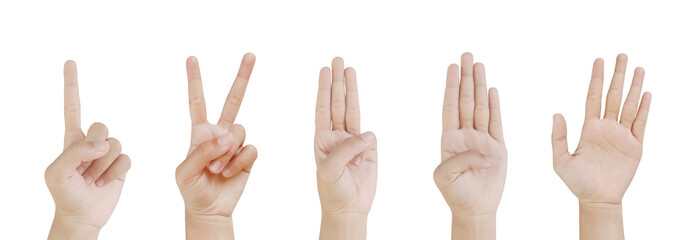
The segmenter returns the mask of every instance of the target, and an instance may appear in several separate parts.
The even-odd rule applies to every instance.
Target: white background
[[[629,68],[643,66],[646,70],[645,88],[654,94],[646,135],[642,163],[623,201],[626,239],[694,239],[696,163],[692,153],[696,131],[694,127],[695,48],[694,7],[667,1],[635,2],[582,1],[571,5],[557,1],[464,2],[411,2],[260,1],[222,4],[166,1],[68,2],[3,1],[0,5],[0,101],[2,114],[0,128],[0,239],[45,239],[52,221],[54,206],[43,179],[44,168],[63,150],[63,62],[71,58],[78,63],[83,129],[96,120],[105,123],[133,161],[119,205],[100,235],[102,239],[184,239],[184,206],[174,179],[174,171],[187,152],[190,136],[185,60],[190,54],[200,58],[209,119],[216,122],[244,52],[255,52],[257,61],[238,120],[247,129],[247,142],[257,146],[260,154],[241,200],[233,214],[237,239],[316,239],[319,233],[320,209],[316,187],[313,147],[314,111],[318,73],[335,56],[345,57],[346,65],[357,68],[364,131],[373,130],[380,141],[378,190],[369,218],[368,239],[448,239],[450,230],[450,212],[432,180],[432,172],[440,160],[441,108],[447,65],[458,62],[461,52],[470,51],[487,67],[488,86],[499,87],[509,159],[507,181],[498,216],[499,239],[577,239],[577,200],[553,171],[550,138],[553,112],[563,113],[568,122],[571,151],[578,140],[584,113],[584,102],[594,57],[606,59],[606,79],[610,79],[616,54],[623,52],[629,55]]]

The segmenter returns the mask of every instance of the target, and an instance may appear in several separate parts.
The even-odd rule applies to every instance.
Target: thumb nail
[[[373,140],[375,136],[374,135],[372,132],[366,132],[360,135],[360,137],[361,137],[363,141],[369,142]]]
[[[217,141],[218,145],[222,146],[226,146],[230,143],[232,139],[231,140],[231,135],[230,133],[226,133],[218,138]]]
[[[104,152],[108,150],[109,146],[107,142],[105,141],[100,141],[98,142],[94,142],[94,149],[99,152]]]

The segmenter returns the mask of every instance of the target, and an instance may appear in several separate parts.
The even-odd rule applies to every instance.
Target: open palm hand
[[[627,59],[626,55],[620,54],[617,59],[614,75],[611,84],[606,100],[606,108],[604,118],[600,118],[603,78],[603,60],[599,59],[595,61],[586,105],[586,117],[578,147],[573,154],[568,153],[567,138],[567,130],[564,118],[559,113],[554,116],[553,140],[554,164],[554,169],[570,189],[582,202],[601,203],[620,203],[635,174],[642,155],[642,142],[652,94],[645,92],[638,106],[645,71],[641,68],[636,68],[631,87],[623,107],[623,111],[619,116]]]

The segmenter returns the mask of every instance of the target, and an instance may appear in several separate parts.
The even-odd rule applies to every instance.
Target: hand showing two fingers
[[[65,94],[65,139],[63,153],[51,164],[47,168],[45,174],[46,183],[52,195],[56,205],[56,213],[54,224],[58,222],[88,226],[98,229],[105,225],[116,206],[125,180],[125,176],[130,167],[130,160],[128,156],[121,153],[121,144],[114,138],[109,138],[106,126],[100,123],[94,123],[85,136],[81,129],[80,110],[76,64],[72,61],[67,61],[64,66]]]
[[[257,156],[257,152],[254,146],[250,145],[244,146],[245,131],[242,126],[234,123],[248,82],[255,62],[255,56],[249,53],[244,56],[239,71],[228,96],[220,118],[217,124],[211,124],[207,120],[201,77],[198,61],[195,57],[190,57],[187,62],[189,96],[189,104],[192,123],[191,144],[187,157],[178,167],[176,173],[176,180],[185,202],[187,214],[230,217],[244,189],[251,167]]]

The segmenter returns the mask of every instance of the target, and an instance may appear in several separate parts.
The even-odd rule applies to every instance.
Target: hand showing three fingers
[[[186,207],[187,235],[190,239],[223,238],[233,238],[231,215],[243,191],[248,178],[251,167],[257,156],[257,152],[254,146],[250,145],[244,146],[245,131],[242,126],[234,123],[248,83],[255,61],[255,56],[248,52],[243,58],[239,71],[228,96],[220,118],[217,124],[212,124],[207,121],[206,111],[201,78],[198,62],[195,57],[190,57],[187,62],[190,113],[192,122],[191,144],[187,157],[178,167],[176,173],[176,179]],[[215,232],[213,225],[221,225],[222,231]]]
[[[554,115],[553,128],[553,150],[554,168],[556,172],[581,202],[617,204],[621,202],[623,196],[634,176],[642,155],[642,143],[652,94],[646,92],[640,101],[641,90],[645,71],[641,68],[636,68],[633,77],[633,81],[621,113],[619,115],[627,61],[626,54],[620,54],[617,58],[614,75],[606,99],[606,108],[604,117],[600,119],[604,68],[602,59],[597,59],[594,64],[586,105],[586,116],[580,140],[576,151],[572,154],[568,153],[566,122],[561,114]]]
[[[314,149],[317,167],[317,181],[323,216],[320,239],[364,239],[366,219],[375,195],[377,175],[377,143],[375,135],[370,132],[360,133],[360,118],[356,74],[353,68],[344,69],[343,59],[336,57],[332,63],[332,69],[325,67],[321,69],[319,79],[319,86],[316,110],[316,124]],[[336,229],[347,225],[359,225],[352,229]]]
[[[116,139],[108,137],[108,131],[105,125],[96,122],[91,126],[86,135],[81,130],[79,93],[78,89],[76,64],[72,61],[66,61],[64,68],[65,86],[64,90],[65,112],[65,137],[63,153],[46,169],[45,176],[46,183],[53,197],[56,207],[55,216],[52,228],[49,234],[49,239],[75,238],[80,239],[96,239],[101,228],[106,224],[117,204],[124,184],[126,174],[130,166],[130,158],[121,152],[121,145]]]

